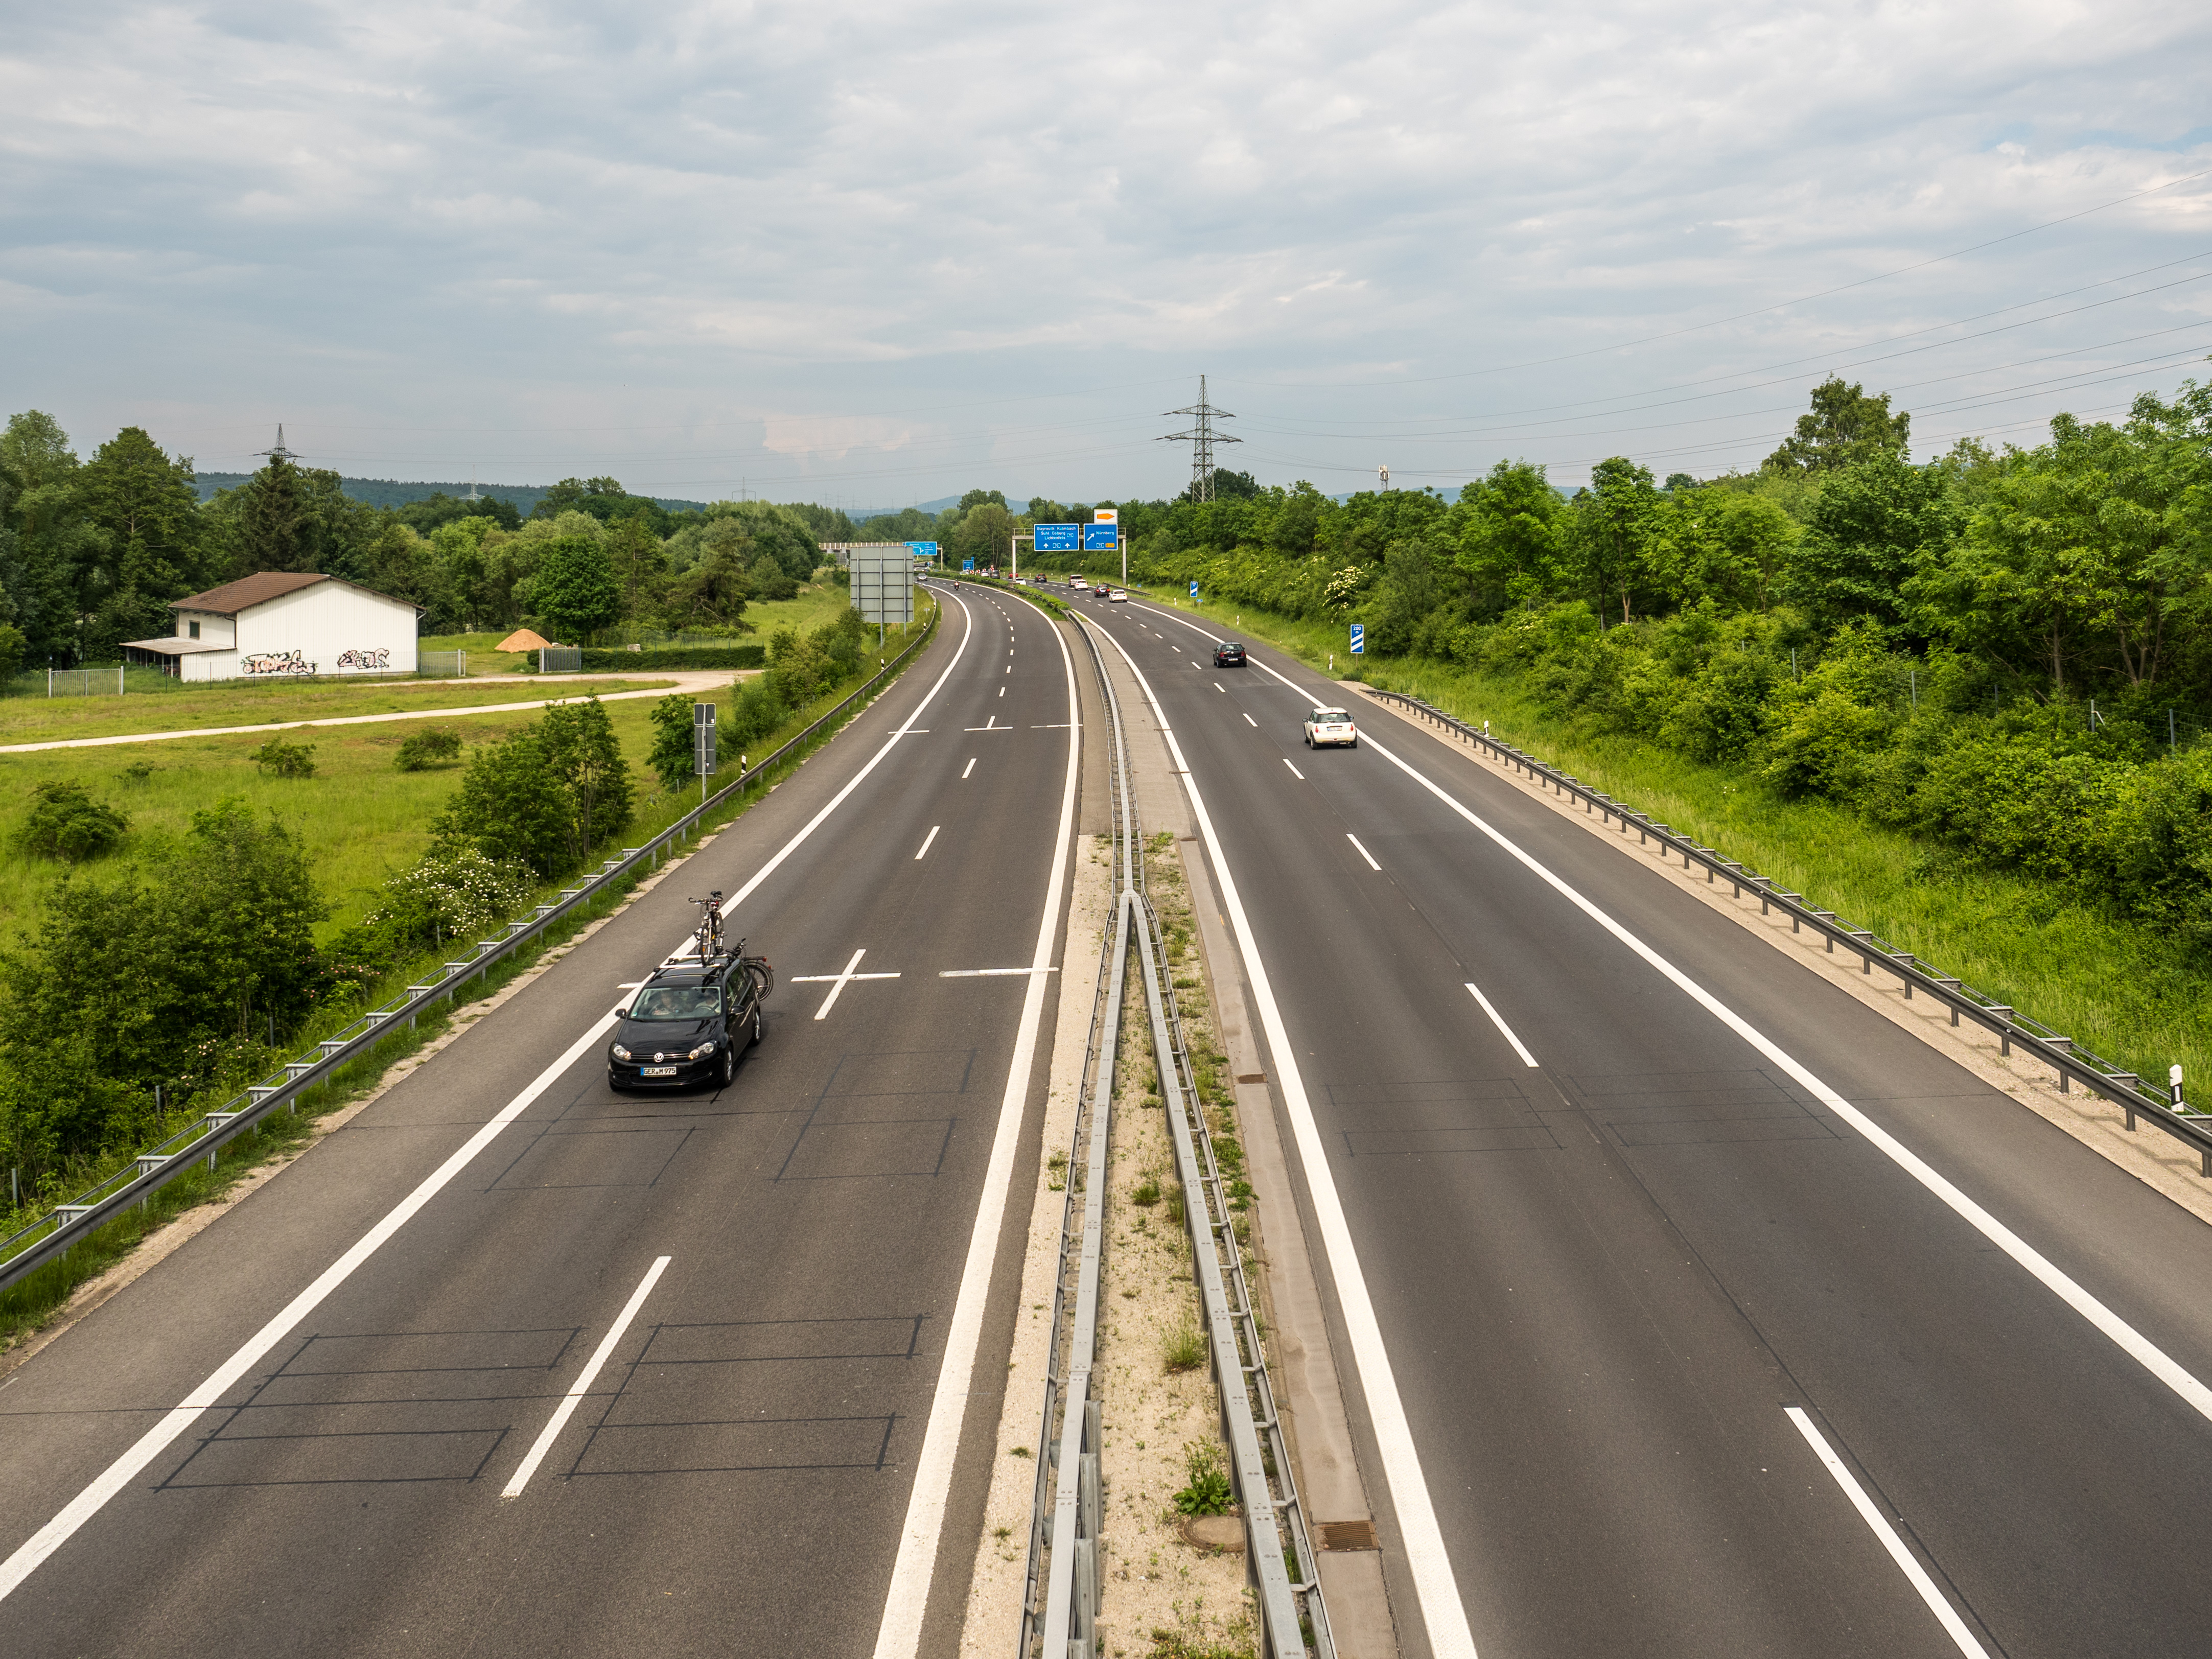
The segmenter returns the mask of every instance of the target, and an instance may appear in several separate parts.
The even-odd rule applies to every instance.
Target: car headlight
[[[611,1046],[611,1052],[615,1058],[625,1061],[629,1060],[632,1057],[630,1052],[617,1043]]]
[[[716,1042],[711,1040],[690,1051],[688,1057],[692,1060],[697,1060],[712,1056],[716,1051]]]

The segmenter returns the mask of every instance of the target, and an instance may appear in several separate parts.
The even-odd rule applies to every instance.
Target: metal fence
[[[2051,1068],[2063,1094],[2076,1085],[2120,1106],[2131,1132],[2141,1116],[2198,1152],[2203,1175],[2212,1180],[2212,1115],[2191,1110],[2185,1102],[2178,1066],[2166,1091],[2145,1086],[2141,1078],[2076,1045],[2074,1040],[1995,1000],[1829,910],[1806,903],[1803,896],[1705,846],[1417,697],[1370,687],[1369,695],[1401,708],[1489,754],[1625,833],[1635,829],[1641,844],[1656,843],[1689,868],[1703,867],[1709,883],[1727,880],[1738,897],[1747,888],[1759,894],[1762,915],[1778,908],[1791,919],[1793,933],[1808,927],[1826,937],[1827,951],[1859,955],[1866,975],[1878,966],[1901,982],[1907,1000],[1918,992],[1948,1007],[1954,1027],[1966,1017],[1997,1036],[2005,1056],[2017,1045]]]
[[[538,651],[540,672],[574,672],[581,671],[583,664],[583,650],[580,647],[549,647]]]
[[[449,651],[423,651],[418,654],[418,675],[428,678],[456,678],[468,677],[466,650]]]
[[[51,697],[80,697],[125,694],[125,667],[119,664],[112,668],[46,669],[46,696]]]
[[[712,813],[880,688],[933,635],[939,613],[933,610],[928,623],[900,653],[841,702],[642,846],[628,848],[528,916],[507,923],[498,937],[477,941],[468,957],[444,963],[442,972],[368,1012],[280,1066],[218,1110],[205,1114],[65,1204],[59,1204],[0,1243],[0,1292],[22,1280],[134,1205],[139,1205],[204,1157],[211,1169],[222,1147],[249,1131],[280,1107],[296,1111],[297,1098],[402,1026],[410,1024],[440,1000],[456,997],[461,988],[634,874],[660,862]]]

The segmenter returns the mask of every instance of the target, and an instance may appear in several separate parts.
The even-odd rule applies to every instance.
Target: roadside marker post
[[[1364,625],[1355,623],[1350,625],[1350,653],[1356,655],[1364,655]]]

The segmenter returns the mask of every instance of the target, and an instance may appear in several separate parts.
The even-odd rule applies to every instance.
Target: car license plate
[[[678,1067],[672,1065],[648,1066],[641,1068],[641,1075],[644,1077],[672,1077],[677,1074]]]

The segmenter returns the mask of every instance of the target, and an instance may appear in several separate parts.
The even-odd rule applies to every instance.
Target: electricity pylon
[[[1194,471],[1189,495],[1195,501],[1209,501],[1214,499],[1214,470],[1213,450],[1214,445],[1241,442],[1241,439],[1214,430],[1214,420],[1235,418],[1232,413],[1211,405],[1207,399],[1206,376],[1200,375],[1200,396],[1195,405],[1166,413],[1196,417],[1194,429],[1161,437],[1160,441],[1191,441],[1194,445]]]

